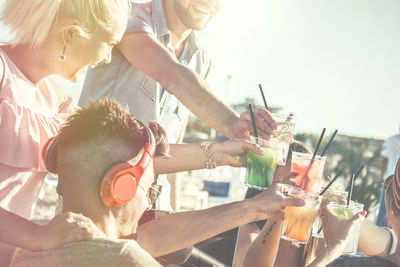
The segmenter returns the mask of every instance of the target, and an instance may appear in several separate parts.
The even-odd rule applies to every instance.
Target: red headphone
[[[136,193],[138,185],[143,174],[150,164],[155,152],[155,139],[150,129],[146,125],[142,124],[144,127],[146,135],[146,142],[144,145],[144,151],[142,156],[138,163],[134,166],[133,166],[127,162],[121,162],[114,165],[107,171],[102,180],[100,191],[101,198],[104,204],[110,207],[119,207],[133,199]],[[42,156],[45,166],[49,172],[57,173],[57,139],[56,136],[49,139],[45,144],[42,150]]]

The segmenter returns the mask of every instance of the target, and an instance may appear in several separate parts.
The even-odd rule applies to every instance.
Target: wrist
[[[217,164],[217,163],[215,160],[214,154],[212,148],[214,145],[213,143],[209,142],[202,142],[200,145],[206,154],[207,158],[207,160],[205,163],[205,168],[208,169],[212,169],[216,168]]]
[[[43,226],[36,224],[35,224],[32,229],[24,235],[24,239],[23,243],[24,245],[22,248],[26,249],[30,251],[38,251],[43,249],[41,244],[40,243],[42,237],[43,239],[43,237],[40,233]]]
[[[242,201],[244,207],[243,208],[246,212],[247,210],[246,218],[250,219],[248,221],[248,222],[252,222],[266,219],[266,215],[267,215],[263,210],[259,208],[260,206],[260,204],[256,202],[254,198],[250,198]]]

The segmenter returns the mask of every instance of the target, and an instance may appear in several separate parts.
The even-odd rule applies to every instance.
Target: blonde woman
[[[126,26],[129,10],[129,3],[125,0],[7,0],[0,15],[1,22],[10,27],[11,31],[14,35],[11,41],[0,48],[0,241],[10,245],[0,244],[0,266],[7,266],[15,246],[31,250],[51,249],[67,242],[82,240],[101,234],[89,219],[81,215],[71,213],[58,215],[46,225],[40,226],[29,221],[34,206],[38,198],[38,194],[46,174],[46,170],[41,159],[41,150],[46,140],[55,135],[60,125],[64,120],[76,107],[72,99],[53,83],[47,76],[55,74],[75,82],[79,75],[84,74],[88,65],[93,66],[102,61],[106,63],[111,62],[111,48],[121,40]]]

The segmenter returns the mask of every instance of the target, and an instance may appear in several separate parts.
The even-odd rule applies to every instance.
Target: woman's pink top
[[[59,127],[71,113],[75,111],[76,107],[71,97],[63,94],[61,98],[47,79],[43,79],[36,85],[28,80],[0,47],[0,62],[3,66],[5,72],[0,74],[0,203],[1,207],[25,218],[30,219],[35,204],[38,198],[42,183],[46,175],[46,171],[41,156],[41,148],[49,138],[56,135]]]

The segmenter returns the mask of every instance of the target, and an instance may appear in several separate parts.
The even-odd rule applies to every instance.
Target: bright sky
[[[369,137],[385,138],[399,132],[400,123],[400,0],[309,0],[305,1],[291,0],[246,0],[223,0],[223,7],[221,11],[208,26],[203,35],[209,46],[209,50],[213,57],[213,66],[209,83],[216,93],[228,103],[241,102],[247,96],[254,97],[262,104],[257,83],[262,83],[269,104],[283,107],[283,112],[294,112],[298,117],[296,131],[311,131],[319,133],[324,126],[330,132],[337,128],[339,132]],[[231,79],[227,87],[226,75],[231,75]]]
[[[283,107],[283,113],[294,112],[298,117],[296,132],[309,131],[319,133],[324,126],[329,133],[336,129],[343,133],[367,137],[384,138],[399,132],[400,123],[400,0],[309,0],[305,1],[291,0],[222,0],[223,6],[221,11],[201,34],[203,41],[208,45],[213,61],[209,83],[216,94],[226,102],[230,104],[244,101],[245,97],[254,97],[262,104],[257,84],[262,83],[269,105]],[[63,82],[68,91],[75,95],[79,95],[80,85],[73,85]],[[227,75],[231,75],[230,83],[225,82]]]

